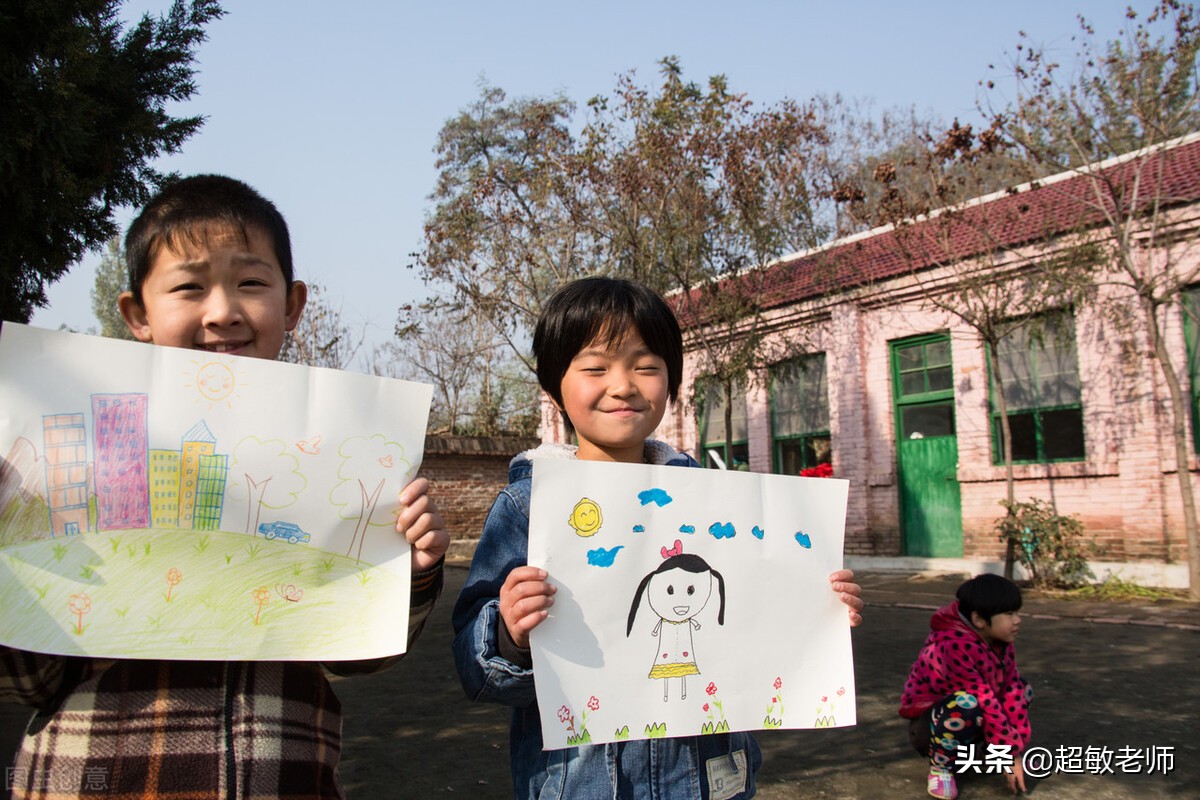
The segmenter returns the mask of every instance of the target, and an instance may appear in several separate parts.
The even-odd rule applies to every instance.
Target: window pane
[[[924,372],[917,372],[915,373],[907,373],[901,375],[901,394],[906,396],[925,392]]]
[[[702,413],[701,435],[704,442],[722,442],[730,440],[725,431],[725,392],[723,386],[711,383],[706,393]],[[732,407],[731,424],[734,440],[744,439],[748,438],[745,387],[735,382],[732,388]]]
[[[1042,429],[1045,454],[1045,459],[1081,459],[1085,456],[1082,410],[1077,408],[1043,412],[1042,417]]]
[[[905,407],[901,409],[902,436],[907,439],[917,439],[938,436],[950,436],[955,434],[954,423],[953,406],[947,402],[934,405]]]
[[[790,436],[828,429],[828,396],[824,354],[804,358],[800,361],[780,366],[772,371],[772,430],[775,437]]]
[[[1013,445],[1013,461],[1038,461],[1036,426],[1036,418],[1034,413],[1009,414],[1009,422]],[[1000,443],[999,450],[1003,450],[1002,438],[998,426],[997,433],[997,438]]]
[[[798,475],[801,469],[805,467],[804,458],[805,442],[801,439],[788,439],[780,442],[778,447],[779,463],[776,467],[778,474],[789,475]]]
[[[925,363],[927,367],[946,366],[951,363],[950,341],[944,340],[929,343],[925,348]]]
[[[924,364],[923,357],[923,349],[922,345],[912,345],[903,347],[897,349],[897,359],[900,371],[906,371],[923,368]]]
[[[1080,388],[1076,363],[1076,355],[1073,341],[1059,341],[1052,338],[1046,342],[1046,347],[1037,360],[1038,375],[1040,386],[1038,406],[1068,405],[1080,401]]]
[[[1081,397],[1076,354],[1073,317],[1068,312],[1060,311],[1032,319],[1003,338],[997,348],[1006,403],[1009,410],[1026,410],[1079,403]]]
[[[1008,410],[1019,410],[1032,407],[1034,403],[1033,395],[1031,391],[1033,370],[1029,352],[1024,346],[1025,336],[1015,335],[1004,339],[997,348],[1001,381],[1004,386],[1004,396]]]
[[[827,436],[816,436],[810,437],[806,440],[806,452],[808,459],[805,466],[813,466],[823,463],[831,463],[831,437]]]
[[[930,369],[927,373],[930,391],[940,391],[947,390],[952,388],[952,371],[949,366]]]

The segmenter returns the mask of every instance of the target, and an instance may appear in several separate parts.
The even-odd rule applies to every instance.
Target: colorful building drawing
[[[150,451],[150,485],[151,525],[156,528],[173,528],[178,526],[179,516],[179,497],[181,452],[177,450],[168,450],[156,449]]]
[[[205,422],[201,420],[185,433],[182,440],[180,474],[178,497],[179,508],[178,525],[182,528],[195,528],[194,518],[196,513],[197,494],[199,486],[201,457],[213,456],[215,448],[215,438]]]
[[[73,535],[88,530],[88,512],[86,430],[83,413],[69,413],[43,416],[43,438],[47,495],[52,535]]]
[[[228,469],[228,456],[224,454],[200,456],[195,505],[194,528],[201,530],[216,530],[220,528],[223,499]]]
[[[92,411],[94,431],[95,473],[97,508],[97,526],[99,530],[148,527],[150,519],[148,489],[148,399],[146,394],[98,394],[92,396]]]

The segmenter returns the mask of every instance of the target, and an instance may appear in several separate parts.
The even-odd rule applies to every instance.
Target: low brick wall
[[[508,465],[513,455],[537,446],[541,441],[537,438],[503,437],[431,436],[426,437],[424,458],[420,473],[431,482],[431,493],[452,537],[448,560],[454,562],[469,562],[479,538],[487,513],[500,490],[506,486]]]

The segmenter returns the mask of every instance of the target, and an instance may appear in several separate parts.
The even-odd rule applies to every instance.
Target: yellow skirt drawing
[[[662,678],[683,677],[689,675],[700,674],[695,662],[677,662],[673,663],[654,664],[649,674],[649,678]]]

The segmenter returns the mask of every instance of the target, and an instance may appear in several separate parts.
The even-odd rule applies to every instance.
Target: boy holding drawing
[[[0,648],[0,699],[31,704],[36,710],[6,781],[16,798],[102,793],[113,796],[342,797],[337,771],[341,730],[340,705],[318,662],[209,662],[74,658]],[[298,321],[306,300],[306,285],[294,279],[288,229],[275,206],[241,181],[206,174],[177,181],[151,200],[131,226],[126,239],[132,290],[120,296],[119,308],[131,332],[141,342],[273,360]],[[395,529],[412,545],[412,579],[408,642],[414,642],[442,588],[442,561],[450,540],[422,477],[405,487]],[[377,671],[398,660],[399,656],[371,661],[327,663],[329,671],[344,675]]]
[[[682,336],[674,313],[656,293],[631,281],[591,277],[564,286],[547,302],[532,341],[539,382],[577,434],[578,446],[545,445],[515,457],[510,466],[510,485],[500,493],[489,514],[468,577],[453,613],[456,664],[465,690],[471,699],[511,705],[510,756],[516,797],[613,797],[647,793],[666,798],[743,798],[755,795],[754,775],[762,760],[754,737],[742,732],[631,741],[544,751],[528,640],[531,631],[548,617],[556,589],[543,569],[527,566],[532,467],[531,457],[697,466],[691,457],[650,438],[677,394],[682,378]],[[851,571],[841,570],[830,576],[831,585],[848,606],[852,625],[858,625],[863,605]],[[719,783],[727,789],[718,794],[713,787]]]

